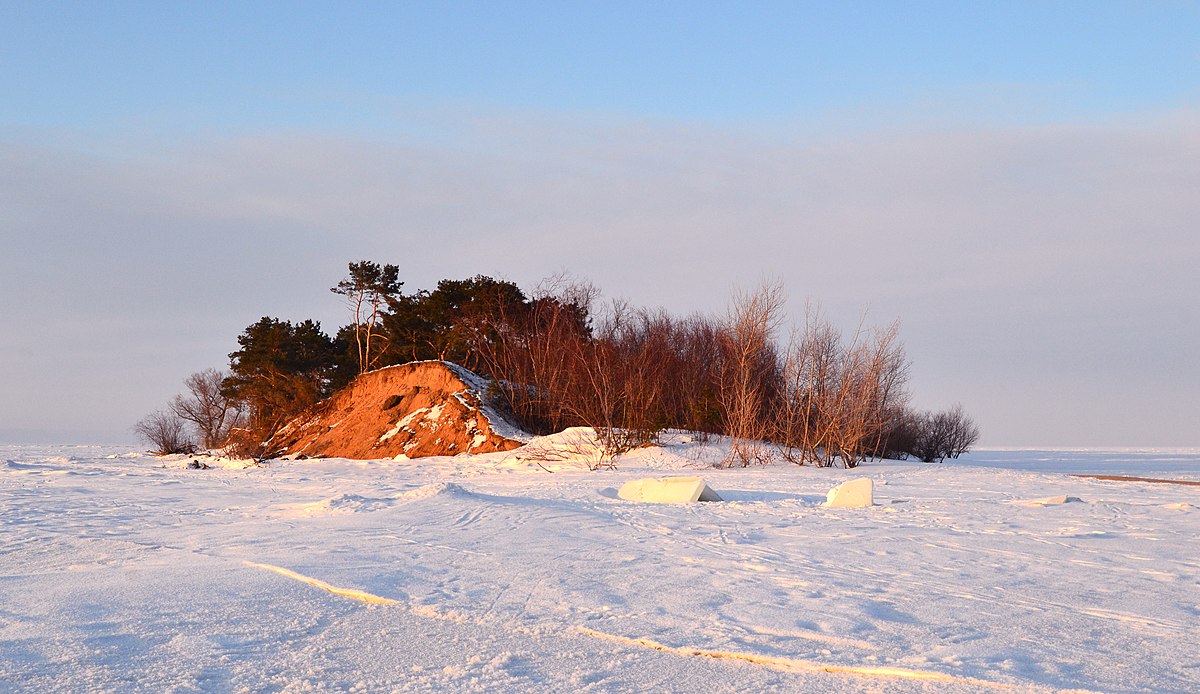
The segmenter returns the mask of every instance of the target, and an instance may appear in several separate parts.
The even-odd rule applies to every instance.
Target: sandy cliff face
[[[363,459],[392,458],[402,455],[411,458],[511,450],[521,445],[529,437],[503,418],[486,400],[486,380],[463,368],[446,362],[426,361],[389,367],[361,375],[349,385],[297,417],[276,434],[268,446],[279,455],[298,455]]]

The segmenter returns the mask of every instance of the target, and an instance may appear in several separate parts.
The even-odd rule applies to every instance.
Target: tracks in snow
[[[686,657],[702,657],[742,661],[785,671],[815,673],[841,674],[873,678],[890,678],[972,686],[1000,690],[1014,690],[1019,686],[976,678],[933,671],[885,666],[856,666],[820,663],[816,661],[743,652],[715,650],[702,648],[669,646],[647,638],[627,637],[580,626],[573,629],[538,629],[520,628],[512,630],[520,633],[568,637],[579,634],[594,638]],[[245,565],[269,571],[339,596],[371,604],[406,606],[414,614],[428,618],[460,623],[467,621],[457,615],[442,613],[426,606],[405,605],[401,601],[376,595],[365,591],[335,586],[324,581],[278,566],[245,561]]]

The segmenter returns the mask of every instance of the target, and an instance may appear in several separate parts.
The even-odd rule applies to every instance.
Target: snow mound
[[[535,465],[548,470],[579,470],[592,469],[611,461],[597,437],[594,429],[589,427],[571,427],[557,433],[532,438],[526,445],[516,450],[501,463],[507,467],[526,465],[531,466]]]
[[[828,492],[825,506],[831,508],[853,508],[874,506],[872,479],[864,477],[847,481],[835,487]]]
[[[37,474],[56,469],[50,466],[18,462],[9,458],[4,465],[7,471],[13,474]]]
[[[727,454],[725,448],[675,430],[661,432],[656,442],[616,454],[606,450],[593,427],[570,427],[560,432],[533,438],[524,446],[511,452],[500,461],[500,467],[534,469],[554,471],[567,470],[594,470],[601,467],[632,467],[651,470],[668,470],[717,467]]]
[[[709,487],[701,477],[674,477],[672,478],[653,478],[632,480],[624,484],[617,493],[620,498],[630,501],[652,503],[691,503],[699,501],[722,501],[721,497]]]

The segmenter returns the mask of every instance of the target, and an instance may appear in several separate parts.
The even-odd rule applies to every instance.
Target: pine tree
[[[348,263],[349,275],[330,290],[344,297],[353,314],[353,334],[359,374],[369,371],[386,351],[388,346],[387,338],[379,333],[377,326],[388,300],[399,297],[403,283],[398,280],[398,267],[394,265],[380,265],[369,260]]]
[[[296,324],[269,317],[264,317],[246,328],[238,338],[240,349],[230,354],[230,376],[223,383],[222,392],[232,398],[245,403],[249,410],[249,428],[255,438],[263,441],[288,419],[329,394],[330,374],[336,362],[336,354],[332,340],[323,333],[318,322],[307,320]]]

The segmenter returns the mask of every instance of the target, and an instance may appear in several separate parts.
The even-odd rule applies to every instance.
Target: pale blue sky
[[[62,126],[97,131],[316,128],[358,131],[397,129],[396,106],[411,100],[537,111],[617,113],[631,116],[741,124],[818,119],[865,111],[884,124],[890,110],[951,105],[973,119],[1107,118],[1116,113],[1196,105],[1200,43],[1200,4],[1192,2],[609,2],[479,3],[50,2],[6,2],[0,16],[0,122],[16,126]]]
[[[1200,446],[1200,373],[1193,358],[1200,331],[1195,271],[1200,261],[1200,4],[1179,2],[577,3],[104,3],[6,2],[0,13],[0,440],[121,440],[140,416],[166,402],[189,372],[224,363],[239,331],[262,315],[319,319],[332,331],[346,319],[328,291],[354,259],[397,262],[410,290],[481,272],[526,285],[565,269],[637,304],[720,313],[733,287],[753,285],[765,274],[785,280],[797,313],[812,299],[845,325],[903,320],[917,405],[940,408],[959,400],[981,423],[986,445]]]

